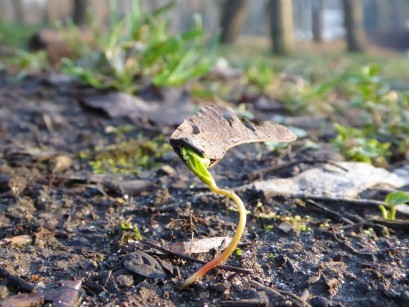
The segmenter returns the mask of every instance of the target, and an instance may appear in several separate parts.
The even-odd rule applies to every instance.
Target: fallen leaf
[[[278,229],[279,229],[286,233],[290,232],[293,228],[293,225],[291,223],[287,222],[285,222],[281,223],[278,227]]]
[[[403,186],[409,184],[409,177],[401,177],[382,168],[378,168],[368,164],[359,162],[337,162],[337,165],[348,171],[345,171],[337,167],[329,165],[313,168],[303,172],[296,176],[289,178],[277,178],[269,180],[255,182],[251,184],[240,187],[240,190],[248,189],[262,192],[266,195],[281,194],[291,195],[297,197],[333,197],[352,198],[356,197],[362,192],[372,187],[386,185],[398,188]]]
[[[44,295],[39,293],[30,293],[28,294],[20,294],[9,297],[2,300],[0,300],[0,306],[3,307],[20,307],[35,306],[39,306],[44,304]]]
[[[121,118],[125,117],[139,119],[147,119],[155,123],[175,125],[179,123],[185,118],[193,114],[194,110],[193,106],[190,102],[189,96],[186,93],[175,90],[171,91],[164,92],[164,100],[160,100],[148,101],[124,92],[116,92],[98,96],[81,98],[79,101],[80,105],[87,111],[106,115],[112,118]]]
[[[149,255],[141,251],[138,251],[128,254],[124,257],[124,266],[130,271],[148,278],[165,278],[167,275],[160,264],[156,259]]]
[[[63,172],[71,167],[73,163],[72,159],[68,156],[63,154],[59,154],[53,158],[53,173],[59,173]]]
[[[317,275],[311,276],[308,278],[307,283],[309,285],[313,284],[317,282],[321,279],[321,271],[319,271]]]
[[[0,245],[8,244],[16,246],[21,246],[25,244],[29,244],[32,243],[32,237],[29,235],[18,235],[20,236],[15,236],[10,238],[6,238],[0,241]]]
[[[231,238],[227,237],[215,237],[213,238],[209,238],[197,240],[186,242],[173,243],[169,249],[175,252],[182,253],[187,253],[191,254],[198,253],[206,253],[212,250],[219,250],[231,243]]]
[[[75,306],[78,298],[78,293],[80,289],[82,284],[82,280],[66,280],[61,282],[61,286],[56,289],[48,290],[43,292],[47,301],[51,301],[55,307],[68,307]]]
[[[18,196],[24,191],[27,185],[27,181],[24,177],[18,176],[14,176],[9,180],[8,185],[13,194],[13,195]]]
[[[125,195],[134,196],[153,187],[154,185],[155,184],[151,181],[147,180],[141,180],[137,179],[137,180],[126,181],[122,181],[115,184],[121,192],[122,195]]]

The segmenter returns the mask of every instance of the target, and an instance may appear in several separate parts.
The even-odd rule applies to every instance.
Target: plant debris
[[[49,84],[47,74],[30,75],[16,83],[15,76],[2,72],[0,76],[0,135],[2,139],[0,149],[0,305],[21,294],[28,294],[20,299],[33,304],[53,304],[59,297],[46,294],[57,290],[69,294],[66,301],[95,306],[127,304],[145,306],[153,305],[186,306],[250,304],[289,305],[366,305],[408,306],[409,241],[406,215],[399,209],[395,221],[382,220],[379,208],[392,186],[372,187],[377,196],[370,199],[367,191],[358,192],[356,199],[311,199],[321,206],[312,206],[310,200],[278,193],[267,195],[250,187],[264,180],[288,180],[319,166],[313,163],[291,163],[296,161],[334,159],[331,150],[323,152],[320,136],[314,140],[321,146],[312,147],[302,139],[292,146],[291,154],[282,149],[269,150],[264,144],[235,146],[219,163],[215,178],[222,187],[244,187],[236,190],[247,204],[247,225],[242,241],[248,243],[229,258],[229,266],[218,266],[192,287],[183,292],[178,289],[180,281],[214,257],[215,250],[189,255],[189,247],[184,247],[185,253],[177,253],[165,248],[174,243],[194,242],[212,238],[230,237],[234,231],[237,212],[228,210],[230,203],[207,192],[170,149],[153,160],[163,167],[144,166],[136,173],[95,174],[90,164],[98,148],[111,155],[110,146],[133,140],[151,140],[159,135],[165,140],[175,126],[154,124],[154,117],[148,122],[103,116],[85,111],[78,103],[77,97],[95,97],[96,94],[73,83]],[[364,184],[376,177],[389,182],[389,172],[400,178],[407,177],[407,163],[402,159],[400,164],[379,176],[363,175],[359,179]],[[138,270],[143,263],[149,267],[148,272],[160,274],[161,278],[150,278],[129,270],[125,265],[135,252],[143,254],[128,263]],[[325,172],[342,177],[361,173],[326,165]],[[263,179],[249,179],[249,173],[280,165],[288,165],[262,174]],[[279,225],[289,220],[293,227],[289,232],[280,231]],[[318,121],[312,117],[304,116],[304,122],[315,127]],[[308,231],[299,230],[295,223],[297,215]],[[263,110],[263,119],[273,118],[273,113]],[[66,281],[80,283],[79,288],[69,286]],[[158,112],[165,114],[166,98]],[[371,205],[356,202],[371,199]],[[404,183],[398,190],[409,191]],[[312,275],[320,278],[310,284]]]

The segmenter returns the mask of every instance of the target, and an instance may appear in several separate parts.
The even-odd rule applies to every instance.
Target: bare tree
[[[294,48],[294,29],[292,0],[269,0],[270,28],[270,32],[272,43],[272,50],[274,54],[280,54],[284,55],[292,52]]]
[[[342,0],[344,8],[344,24],[346,31],[346,35],[347,47],[349,52],[356,52],[365,51],[367,43],[366,40],[366,36],[363,27],[363,6],[361,0]]]
[[[89,2],[86,0],[73,0],[73,12],[72,14],[74,23],[77,25],[81,26],[85,25],[86,21],[86,12],[88,4],[87,2]]]
[[[391,11],[391,3],[383,0],[374,0],[370,1],[364,1],[364,25],[365,29],[368,33],[379,32],[385,32],[388,28],[390,23]]]
[[[20,22],[24,22],[24,5],[23,0],[15,0],[13,1],[15,21]]]
[[[226,0],[223,5],[221,18],[220,23],[222,33],[221,34],[221,41],[225,43],[230,43],[234,42],[237,37],[244,22],[245,18],[245,11],[247,0]]]
[[[312,30],[313,40],[316,42],[322,42],[323,38],[323,15],[324,1],[322,0],[313,0],[312,3]]]
[[[8,4],[8,3],[4,1],[0,1],[0,21],[9,21],[7,17],[9,17],[9,14],[7,14]]]
[[[407,1],[399,0],[393,0],[391,1],[390,2],[390,27],[393,29],[405,27],[408,20],[408,5]],[[388,3],[389,5],[389,0]]]

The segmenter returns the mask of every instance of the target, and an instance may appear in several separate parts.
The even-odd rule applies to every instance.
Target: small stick
[[[318,203],[310,199],[306,199],[306,202],[315,206],[320,209],[326,213],[330,216],[346,223],[351,225],[355,225],[356,223],[347,218],[340,214],[330,209],[325,206]]]
[[[375,207],[379,207],[377,206],[382,205],[386,204],[382,201],[367,199],[353,199],[337,197],[316,196],[306,196],[300,198],[309,198],[317,200],[330,201],[344,202],[348,202],[354,204],[365,205]]]
[[[300,297],[293,293],[275,288],[267,286],[254,280],[250,280],[250,283],[266,291],[278,296],[289,296],[299,301],[303,304],[303,306],[309,307],[313,307],[312,306]]]
[[[33,286],[22,279],[21,278],[10,273],[4,269],[0,268],[0,276],[6,279],[15,286],[22,291],[29,293],[31,293],[32,292],[34,288]]]
[[[363,252],[356,249],[350,244],[349,243],[338,238],[335,232],[335,229],[333,225],[331,225],[332,232],[334,239],[338,242],[342,244],[348,248],[353,252],[359,255],[368,256],[375,256],[381,254],[388,253],[386,252],[394,251],[403,247],[404,246],[399,246],[378,250],[375,252]]]

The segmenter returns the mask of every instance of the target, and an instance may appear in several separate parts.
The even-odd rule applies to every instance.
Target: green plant
[[[25,70],[38,71],[43,69],[47,66],[48,62],[47,55],[44,51],[34,52],[30,52],[22,50],[16,50],[13,56],[8,60],[9,64],[20,69]]]
[[[27,24],[21,23],[12,23],[4,22],[0,20],[0,41],[4,47],[5,46],[12,48],[21,49],[25,48],[30,38],[30,36],[42,27],[38,25]]]
[[[405,94],[391,88],[391,85],[383,79],[380,73],[382,65],[372,64],[363,67],[357,71],[345,75],[342,81],[345,93],[350,96],[349,101],[349,106],[357,110],[357,113],[368,136],[374,137],[382,135],[384,139],[392,139],[392,145],[396,147],[402,154],[408,147],[405,141],[409,133],[409,112],[407,111],[409,106],[409,100]]]
[[[239,220],[236,231],[229,246],[217,257],[203,266],[194,274],[184,281],[181,287],[184,288],[188,286],[202,277],[210,270],[228,258],[235,250],[244,231],[246,220],[246,209],[241,199],[232,191],[218,188],[212,176],[207,169],[210,164],[210,159],[204,157],[200,154],[189,148],[183,147],[181,148],[184,161],[190,170],[202,181],[207,185],[208,185],[211,191],[217,194],[231,198],[237,204],[239,215]]]
[[[121,222],[120,220],[120,225],[111,230],[110,235],[114,237],[114,243],[119,245],[120,246],[126,244],[128,244],[131,240],[135,241],[139,241],[144,240],[144,239],[140,232],[139,228],[135,225],[131,224],[128,220],[122,220]]]
[[[241,256],[243,254],[243,250],[239,249],[241,248],[236,248],[234,252],[236,254],[234,255]]]
[[[396,206],[409,203],[409,193],[408,193],[401,191],[396,191],[391,193],[390,193],[386,196],[385,203],[384,205],[380,205],[379,208],[381,210],[383,218],[386,219],[395,220],[396,210]]]
[[[366,111],[370,114],[371,121],[377,128],[381,128],[383,125],[381,117],[381,112],[382,103],[385,102],[385,98],[390,90],[388,84],[384,82],[383,83],[380,74],[381,65],[371,64],[373,65],[368,65],[361,68],[357,71],[345,76],[345,84],[350,86],[353,94],[350,103],[351,107]]]
[[[349,160],[363,162],[371,164],[373,163],[377,165],[386,165],[385,157],[390,156],[389,148],[391,143],[383,143],[374,138],[368,138],[364,129],[359,129],[350,127],[346,127],[336,123],[335,122],[334,127],[338,133],[338,135],[331,142],[340,149],[341,153]]]
[[[267,62],[264,58],[256,63],[250,63],[248,67],[245,70],[244,76],[247,82],[248,83],[254,85],[259,90],[264,93],[269,92],[273,86],[273,82],[276,77],[276,74],[270,64],[269,66]]]
[[[77,77],[96,89],[109,88],[134,93],[138,90],[138,83],[151,82],[157,86],[175,86],[183,84],[208,72],[211,67],[213,56],[204,46],[204,31],[200,19],[197,15],[194,20],[194,27],[190,30],[177,34],[169,34],[169,20],[164,14],[173,6],[174,1],[170,2],[164,6],[152,12],[145,11],[142,7],[142,1],[131,1],[131,10],[126,16],[120,17],[115,12],[116,5],[114,0],[110,2],[113,12],[111,24],[105,36],[94,26],[96,51],[90,52],[84,55],[77,61],[65,59],[63,65],[65,71]],[[210,48],[215,46],[216,40],[214,40]]]
[[[94,152],[80,152],[80,158],[88,160],[88,162],[95,174],[113,173],[132,174],[136,174],[145,169],[151,169],[161,165],[160,161],[156,161],[165,154],[168,153],[171,149],[170,145],[163,140],[163,138],[159,137],[149,140],[139,137],[138,139],[129,141],[121,140],[116,144],[109,145],[101,149],[98,149]]]

